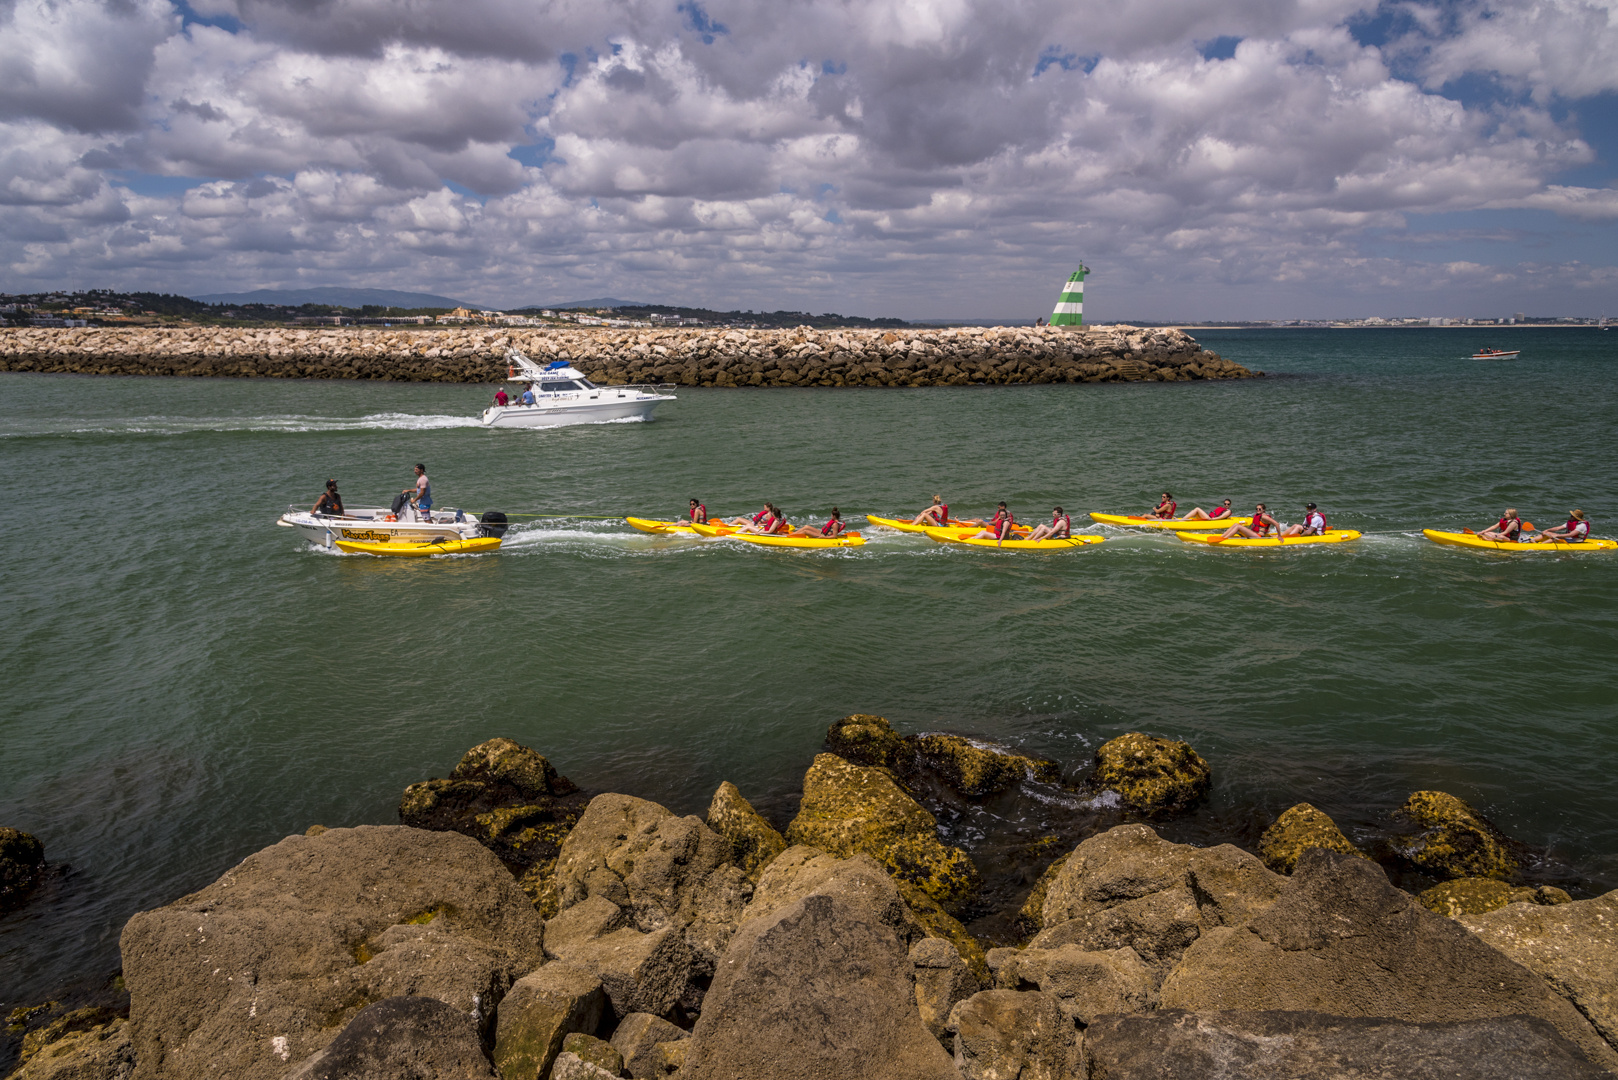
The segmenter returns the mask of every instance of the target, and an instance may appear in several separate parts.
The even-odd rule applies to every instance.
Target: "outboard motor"
[[[502,538],[509,528],[507,516],[503,513],[498,511],[487,511],[478,518],[480,523],[477,533],[479,537]]]

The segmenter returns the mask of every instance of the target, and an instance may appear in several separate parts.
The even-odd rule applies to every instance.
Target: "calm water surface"
[[[1190,740],[1213,764],[1216,789],[1203,817],[1250,838],[1283,808],[1306,798],[1364,836],[1413,790],[1436,786],[1475,802],[1515,836],[1546,851],[1564,881],[1584,894],[1618,886],[1618,557],[1510,557],[1437,547],[1421,527],[1480,528],[1508,504],[1545,525],[1582,506],[1603,535],[1618,535],[1618,332],[1425,330],[1204,332],[1207,345],[1276,377],[1243,383],[884,390],[687,390],[652,423],[493,433],[471,425],[487,387],[0,375],[0,482],[13,548],[0,566],[0,822],[38,834],[61,871],[24,910],[0,918],[0,1009],[117,967],[116,936],[128,915],[204,885],[246,854],[311,824],[389,823],[404,785],[448,770],[469,745],[502,734],[538,748],[582,786],[631,792],[695,813],[727,778],[783,824],[829,721],[850,711],[881,712],[903,729],[972,732],[1081,766],[1096,743],[1133,728]],[[1185,505],[1262,500],[1296,521],[1306,500],[1367,537],[1355,544],[1278,552],[1209,549],[1106,529],[1108,544],[1049,556],[961,550],[875,531],[861,550],[801,553],[657,539],[600,518],[628,513],[672,517],[693,494],[721,513],[749,511],[771,498],[799,522],[829,511],[913,514],[936,491],[968,513],[1005,498],[1020,515],[1146,508],[1165,487]],[[496,556],[403,563],[313,552],[272,521],[288,503],[310,504],[331,475],[352,505],[384,502],[426,461],[440,504],[537,515]],[[1518,363],[1468,362],[1467,352],[1508,341],[1525,352]]]

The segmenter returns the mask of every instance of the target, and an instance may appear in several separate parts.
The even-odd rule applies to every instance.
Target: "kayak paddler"
[[[948,505],[942,502],[942,495],[935,495],[930,506],[919,513],[913,518],[911,524],[916,525],[929,525],[941,527],[948,523]]]
[[[799,532],[808,535],[817,535],[821,537],[835,537],[840,535],[845,531],[846,527],[840,516],[840,510],[836,507],[832,507],[829,518],[820,528],[807,527]]]
[[[1071,521],[1060,506],[1056,506],[1053,511],[1052,520],[1036,527],[1026,539],[1034,541],[1048,539],[1065,539],[1071,537]]]
[[[1162,520],[1166,520],[1174,518],[1177,506],[1170,493],[1164,492],[1158,505],[1154,507],[1148,516]]]
[[[1004,502],[1000,502],[994,517],[983,530],[965,539],[993,539],[997,541],[997,546],[1003,544],[1005,540],[1013,538],[1014,518]]]
[[[739,517],[731,519],[723,523],[740,528],[745,528],[749,526],[757,526],[762,527],[767,520],[772,519],[776,513],[772,503],[766,502],[763,509],[750,517]]]
[[[967,518],[959,519],[959,525],[976,526],[988,529],[996,528],[1002,517],[1008,515],[1006,503],[1002,501],[998,504],[996,512],[991,519],[986,520],[979,518]]]
[[[1188,521],[1199,520],[1218,520],[1230,517],[1233,512],[1230,499],[1225,499],[1210,512],[1198,507],[1187,513],[1182,520]]]
[[[1553,527],[1542,530],[1537,539],[1570,543],[1579,543],[1588,539],[1590,531],[1590,521],[1581,509],[1572,509],[1566,525]]]
[[[742,533],[772,535],[785,535],[794,531],[782,513],[771,505],[769,509],[769,514],[759,521],[741,526],[737,531]]]
[[[1258,503],[1248,524],[1236,524],[1223,533],[1221,539],[1228,539],[1234,536],[1255,539],[1265,538],[1272,535],[1279,530],[1279,522],[1267,512],[1265,504]]]
[[[1508,507],[1495,526],[1478,532],[1478,538],[1495,542],[1514,543],[1523,541],[1521,520],[1516,509]]]
[[[689,501],[688,520],[694,524],[707,524],[708,518],[706,506],[693,497]]]
[[[1280,534],[1284,537],[1289,536],[1323,536],[1327,529],[1326,520],[1317,508],[1315,503],[1309,501],[1305,508],[1305,516],[1302,523],[1289,526]]]

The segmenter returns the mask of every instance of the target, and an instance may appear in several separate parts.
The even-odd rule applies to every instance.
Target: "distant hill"
[[[305,289],[261,289],[249,292],[213,294],[191,297],[201,302],[212,304],[258,304],[292,306],[312,303],[351,308],[359,308],[369,305],[410,309],[417,308],[434,308],[479,307],[458,300],[433,294],[394,290],[336,287],[316,287]]]
[[[550,304],[534,304],[506,310],[519,311],[588,309],[628,307],[644,308],[654,306],[635,301],[626,301],[609,297]]]

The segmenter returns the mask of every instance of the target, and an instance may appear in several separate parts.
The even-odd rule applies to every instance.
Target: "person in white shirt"
[[[1327,529],[1326,520],[1312,501],[1306,504],[1304,521],[1300,524],[1291,525],[1282,532],[1281,536],[1323,536]]]

